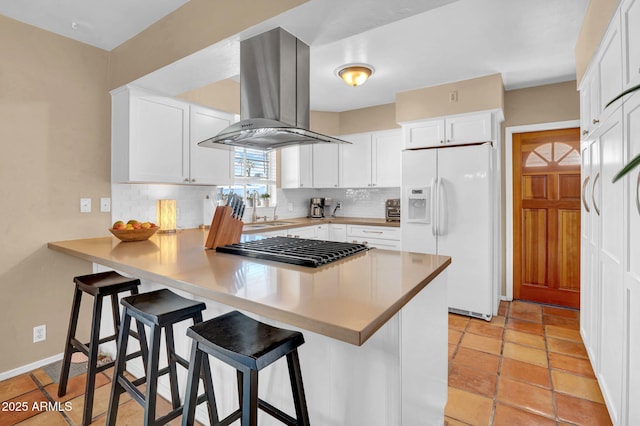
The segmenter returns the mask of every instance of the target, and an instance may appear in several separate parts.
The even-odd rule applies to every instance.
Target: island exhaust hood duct
[[[309,130],[309,46],[281,28],[277,28],[241,42],[240,49],[240,70],[241,120],[223,130],[218,135],[197,144],[201,146],[219,148],[221,144],[226,145],[264,150],[271,150],[288,146],[321,143],[350,143],[340,139],[320,134]]]

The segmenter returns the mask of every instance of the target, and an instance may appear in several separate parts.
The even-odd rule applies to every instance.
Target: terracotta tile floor
[[[559,425],[611,425],[609,416],[579,333],[579,311],[519,301],[501,303],[499,315],[490,322],[449,314],[449,390],[445,422],[449,425]]]
[[[1,382],[0,383],[0,401],[7,402],[6,410],[0,411],[0,426],[21,425],[45,426],[70,425],[81,425],[84,400],[85,374],[70,378],[67,387],[67,394],[61,398],[57,398],[57,390],[58,386],[41,368]],[[112,369],[99,373],[96,379],[96,390],[94,398],[93,425],[105,425],[109,398]],[[121,397],[117,420],[117,425],[135,426],[143,424],[144,409],[125,393]],[[167,413],[172,409],[169,402],[159,397],[157,410],[158,416]],[[59,403],[60,410],[47,409],[45,405],[40,409],[40,401],[47,403]],[[180,425],[180,418],[167,424],[172,425]],[[27,406],[26,410],[18,409],[23,403]],[[10,405],[12,401],[18,405]]]
[[[451,314],[449,318],[449,385],[448,402],[445,412],[447,425],[595,425],[599,426],[611,424],[599,389],[578,332],[578,311],[516,301],[511,303],[501,302],[500,314],[490,322]],[[7,426],[16,424],[46,426],[81,424],[85,376],[81,375],[69,380],[67,396],[57,399],[57,386],[41,368],[31,372],[0,382],[0,401],[26,403],[30,409],[23,411],[0,411],[0,426]],[[99,375],[94,407],[94,425],[104,425],[110,387],[110,370]],[[135,402],[123,394],[118,415],[118,425],[142,425],[143,409]],[[33,410],[33,404],[41,402],[70,402],[71,409],[64,411]],[[168,401],[160,400],[159,412],[168,412],[170,408]],[[180,424],[178,419],[171,424]]]

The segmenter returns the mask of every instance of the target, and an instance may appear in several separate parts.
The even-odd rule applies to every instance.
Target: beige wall
[[[396,118],[399,123],[427,118],[459,114],[469,112],[494,109],[503,109],[504,103],[503,95],[504,91],[502,79],[500,74],[494,74],[488,76],[399,93],[396,96]],[[452,92],[456,93],[457,101],[451,102],[450,96]]]
[[[106,235],[110,220],[110,213],[99,213],[99,197],[110,197],[110,100],[108,92],[108,53],[103,51],[0,16],[0,56],[2,63],[0,74],[0,140],[3,146],[0,162],[0,184],[2,243],[0,247],[0,311],[2,315],[0,338],[3,348],[0,358],[0,373],[55,355],[63,351],[73,291],[73,276],[91,272],[91,264],[48,250],[45,245],[50,241]],[[46,342],[32,343],[33,326],[47,325]],[[92,198],[93,213],[79,214],[79,200],[82,196]]]
[[[577,82],[580,82],[589,64],[593,55],[599,46],[600,42],[620,0],[590,0],[575,47],[576,68]]]
[[[192,0],[183,7],[110,53],[0,16],[0,135],[4,152],[0,159],[0,221],[3,231],[3,243],[0,249],[0,310],[3,314],[0,338],[6,345],[0,357],[0,374],[63,352],[71,302],[74,276],[92,272],[90,263],[48,250],[45,243],[51,241],[109,235],[110,213],[99,213],[99,197],[110,197],[110,100],[109,91],[248,27],[307,0],[285,0],[277,2],[256,2],[249,0]],[[33,326],[47,325],[47,341],[35,344],[31,343]],[[93,213],[79,214],[80,197],[92,199]],[[80,327],[83,339],[87,337],[87,318]],[[82,310],[85,316],[91,304],[85,303]]]
[[[340,135],[344,135],[372,131],[384,130],[401,127],[397,124],[396,117],[396,103],[392,103],[372,107],[342,112],[339,114],[340,128]]]
[[[243,30],[306,2],[307,0],[258,1],[252,0],[191,0],[180,8],[152,25],[144,31],[111,51],[110,60],[110,89],[117,88],[149,73],[238,33]]]
[[[579,103],[579,94],[577,90],[575,81],[564,82],[529,88],[507,91],[505,93],[505,107],[504,111],[505,119],[503,127],[559,121],[576,120],[580,118]]]

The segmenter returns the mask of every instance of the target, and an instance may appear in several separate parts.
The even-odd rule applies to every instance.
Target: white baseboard
[[[63,352],[58,354],[26,365],[4,372],[0,373],[0,382],[14,377],[31,371],[41,367],[63,359]]]

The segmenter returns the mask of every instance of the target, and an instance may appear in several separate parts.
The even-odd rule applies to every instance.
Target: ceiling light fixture
[[[371,65],[363,64],[347,64],[349,65],[344,65],[336,69],[336,74],[346,83],[351,86],[356,87],[366,82],[369,77],[374,74],[374,69]]]

